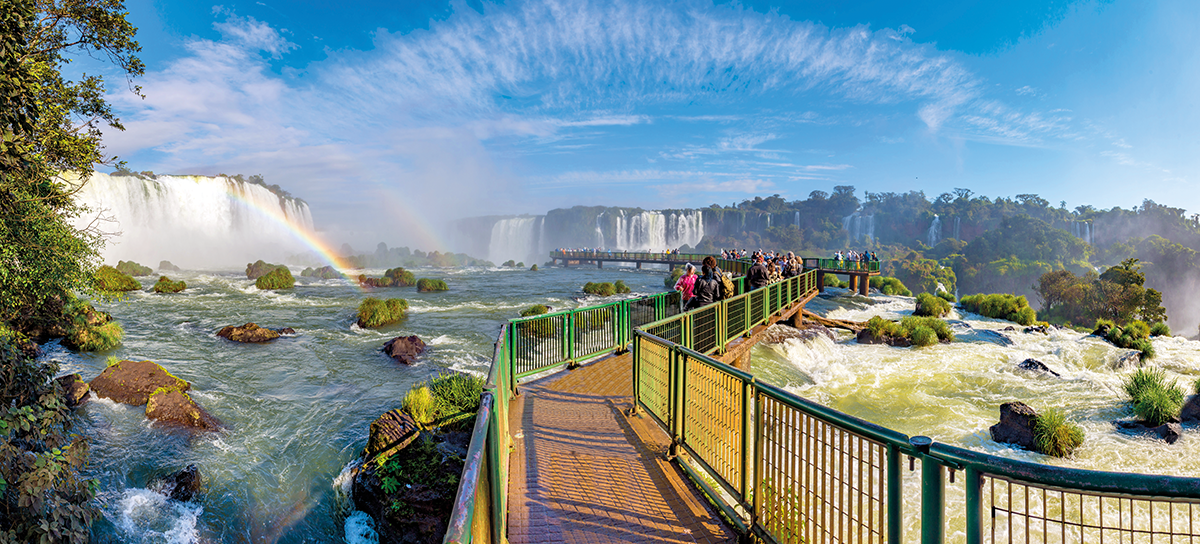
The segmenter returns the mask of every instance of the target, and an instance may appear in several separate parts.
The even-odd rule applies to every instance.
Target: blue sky
[[[1200,3],[1112,1],[724,2],[525,1],[491,2],[161,2],[138,0],[127,3],[148,65],[142,101],[114,83],[111,95],[129,130],[105,135],[109,149],[134,169],[166,173],[258,173],[310,202],[318,226],[336,240],[418,244],[423,232],[458,216],[544,212],[553,207],[605,204],[651,208],[707,206],[777,193],[791,200],[838,185],[853,185],[863,192],[923,190],[930,198],[959,186],[993,197],[1035,192],[1055,204],[1132,207],[1146,198],[1200,212],[1197,163],[1200,77]]]

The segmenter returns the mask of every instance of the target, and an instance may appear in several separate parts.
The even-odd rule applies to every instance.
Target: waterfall
[[[628,217],[622,209],[614,220],[614,238],[611,249],[637,251],[644,250],[661,251],[665,249],[674,249],[683,245],[696,246],[704,235],[702,213],[698,210],[676,212],[644,211]]]
[[[510,260],[536,263],[539,256],[539,248],[544,216],[527,216],[521,217],[502,219],[493,224],[488,250],[488,260],[498,265]]]
[[[849,239],[852,243],[861,241],[864,236],[870,241],[874,241],[874,231],[873,214],[869,215],[862,215],[859,211],[842,218],[843,227],[848,233]]]
[[[794,220],[793,224],[799,228],[800,218],[800,212],[795,210],[794,215]]]
[[[595,230],[598,238],[596,248],[605,248],[605,240],[603,232],[601,225],[601,219],[605,212],[601,212],[596,219],[596,226]]]
[[[941,239],[941,224],[939,216],[935,214],[934,218],[929,228],[927,235],[928,245],[931,247],[935,246]]]
[[[1087,221],[1072,221],[1072,234],[1076,237],[1091,245],[1092,239],[1091,223]]]
[[[214,268],[237,266],[259,259],[278,261],[308,249],[300,240],[313,234],[313,220],[307,203],[299,199],[277,195],[262,185],[225,177],[159,175],[155,176],[113,176],[96,172],[77,194],[78,201],[92,209],[92,213],[78,219],[80,228],[98,215],[114,220],[97,225],[103,231],[121,233],[109,239],[102,253],[104,261],[133,260],[152,267],[163,259],[191,268]]]
[[[960,233],[961,222],[961,218],[956,216],[954,219],[954,235],[953,237],[957,240],[961,240]]]

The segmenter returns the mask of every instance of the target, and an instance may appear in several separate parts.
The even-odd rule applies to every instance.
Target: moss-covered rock
[[[406,316],[408,305],[407,301],[403,299],[389,299],[385,301],[374,297],[368,297],[361,302],[357,314],[357,325],[362,328],[375,328],[399,322]]]
[[[913,314],[917,316],[944,317],[950,312],[951,308],[950,303],[943,298],[927,293],[920,293],[916,298],[916,305]]]
[[[417,281],[412,273],[402,268],[394,268],[386,271],[382,277],[378,278],[374,278],[363,275],[358,275],[358,281],[361,286],[366,287],[406,287],[415,285]]]
[[[146,405],[151,394],[160,390],[167,391],[171,390],[186,391],[190,389],[190,383],[172,375],[159,365],[151,361],[135,361],[123,360],[109,365],[102,373],[90,382],[90,387],[99,397],[111,399],[115,402],[137,406]]]
[[[613,284],[615,292],[618,294],[627,294],[631,292],[631,289],[625,284],[623,280],[618,280]]]
[[[187,287],[186,282],[182,281],[172,281],[166,276],[160,276],[160,278],[153,288],[154,293],[179,293]]]
[[[207,431],[216,431],[221,429],[222,423],[192,400],[191,396],[182,390],[171,388],[160,388],[151,393],[147,401],[145,414],[147,418],[163,423]]]
[[[263,290],[268,290],[289,289],[294,287],[295,279],[286,267],[279,267],[256,279],[256,288]]]
[[[584,293],[605,297],[614,295],[617,291],[615,286],[611,283],[597,283],[589,282],[582,287]]]
[[[540,304],[536,304],[526,309],[521,311],[520,316],[523,317],[529,317],[548,313],[550,309],[545,305]]]
[[[247,264],[246,271],[247,278],[256,280],[268,274],[274,270],[282,268],[286,270],[287,266],[280,264],[270,264],[260,259],[254,263]]]
[[[217,336],[236,342],[247,343],[261,343],[270,341],[280,337],[283,334],[295,334],[294,330],[290,328],[274,329],[270,329],[262,327],[254,323],[247,323],[241,326],[228,326],[224,327],[217,332]]]
[[[421,292],[447,291],[448,287],[444,280],[436,279],[420,278],[416,283],[418,291]]]
[[[326,266],[315,269],[307,268],[304,270],[308,272],[307,276],[323,280],[334,279],[338,279],[344,277],[343,274],[333,267],[331,266]]]
[[[119,261],[118,265],[114,268],[119,271],[130,276],[147,276],[152,274],[153,270],[148,267],[144,266],[132,261]]]
[[[68,347],[77,351],[94,352],[107,351],[115,348],[120,345],[124,332],[119,323],[113,321],[110,314],[95,310],[89,301],[76,299],[67,304],[63,313],[63,343]]]
[[[105,265],[100,267],[95,274],[95,285],[97,290],[104,292],[124,292],[142,289],[141,284],[131,276],[120,271],[113,267]]]
[[[535,264],[531,266],[530,271],[538,271],[539,269],[538,265],[536,264]]]

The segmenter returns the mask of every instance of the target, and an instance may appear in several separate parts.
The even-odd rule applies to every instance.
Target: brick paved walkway
[[[724,524],[679,468],[664,459],[670,438],[648,417],[626,416],[632,401],[630,354],[608,358],[520,386],[521,395],[515,399],[510,413],[514,447],[511,467],[509,537],[511,543],[601,543],[608,542],[687,543],[735,542],[736,534]]]

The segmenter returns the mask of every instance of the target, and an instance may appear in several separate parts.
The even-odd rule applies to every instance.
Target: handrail
[[[629,345],[633,351],[634,410],[646,413],[671,436],[671,453],[738,528],[769,544],[829,541],[902,544],[906,506],[902,493],[903,457],[921,465],[921,544],[942,544],[946,534],[945,471],[964,471],[965,499],[961,516],[967,544],[982,544],[985,537],[1049,541],[1049,532],[1075,535],[1082,543],[1096,534],[1114,533],[1119,538],[1148,534],[1200,536],[1200,522],[1183,529],[1171,525],[1181,500],[1189,519],[1200,521],[1200,479],[1062,468],[1000,457],[906,435],[805,399],[710,357],[775,314],[816,293],[816,268],[750,293],[741,293],[701,309],[668,314],[672,292],[511,321],[501,329],[485,395],[495,396],[487,425],[477,424],[468,463],[456,502],[455,521],[444,542],[463,542],[463,520],[477,520],[481,508],[491,509],[491,541],[507,542],[507,406],[518,378]],[[519,371],[520,334],[538,339],[523,346],[546,347],[557,357],[531,370]],[[572,351],[575,330],[604,335],[613,345],[591,345],[588,353]],[[718,260],[722,269],[748,269],[745,261]],[[483,492],[481,463],[488,464],[488,493]],[[477,443],[497,444],[472,458]],[[708,482],[715,482],[725,493],[717,493]],[[695,255],[680,255],[681,259],[698,260]]]

